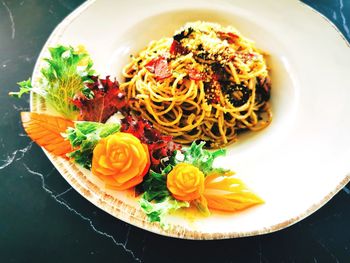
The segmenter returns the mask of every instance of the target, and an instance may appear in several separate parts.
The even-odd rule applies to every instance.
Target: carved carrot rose
[[[204,174],[196,167],[191,164],[185,163],[178,163],[173,169],[167,176],[167,186],[169,190],[176,199],[184,201],[192,201],[200,198],[204,191]]]
[[[118,132],[100,140],[93,151],[92,168],[92,173],[97,176],[106,183],[106,187],[118,190],[124,190],[135,186],[142,182],[144,176],[148,171],[150,164],[150,160],[147,146],[143,144],[134,136],[128,133]]]

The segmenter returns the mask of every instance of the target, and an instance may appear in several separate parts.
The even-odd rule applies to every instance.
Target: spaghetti
[[[132,109],[153,124],[155,128],[162,132],[173,136],[176,142],[188,144],[196,140],[205,140],[209,148],[216,148],[224,146],[237,140],[237,136],[239,132],[247,129],[255,131],[262,129],[270,123],[272,116],[268,101],[270,97],[270,84],[267,67],[263,56],[257,49],[252,41],[244,37],[234,27],[223,27],[217,24],[204,22],[193,22],[187,24],[171,38],[163,38],[157,41],[153,41],[124,67],[123,72],[126,81],[120,87],[127,95],[131,102]]]

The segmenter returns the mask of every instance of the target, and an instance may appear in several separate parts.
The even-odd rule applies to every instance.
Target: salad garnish
[[[112,81],[108,75],[105,79],[101,79],[93,75],[90,79],[94,82],[84,84],[89,92],[81,92],[75,95],[73,102],[76,107],[80,110],[79,120],[99,122],[103,123],[107,121],[109,117],[118,111],[122,112],[126,111],[128,102],[127,101],[125,93],[119,89],[119,84],[116,80]]]
[[[53,48],[49,48],[50,58],[44,59],[46,66],[41,69],[41,77],[34,84],[30,80],[19,82],[20,88],[19,92],[11,92],[10,95],[20,98],[22,95],[31,91],[45,98],[46,103],[53,107],[55,110],[65,118],[75,120],[78,114],[78,110],[72,102],[75,95],[86,90],[85,84],[94,81],[90,78],[96,73],[92,70],[93,63],[90,57],[84,48],[80,46],[76,49],[60,45]]]
[[[119,83],[108,76],[104,78],[98,77],[92,69],[92,61],[84,48],[65,47],[60,45],[49,49],[51,58],[45,59],[48,65],[41,70],[42,77],[33,87],[31,81],[20,82],[20,91],[9,94],[20,98],[24,93],[33,92],[43,97],[61,116],[50,115],[46,113],[28,112],[21,112],[23,127],[32,140],[52,154],[67,159],[91,171],[92,175],[102,181],[107,189],[120,191],[135,189],[135,198],[137,198],[141,208],[151,222],[159,222],[161,226],[167,227],[166,216],[177,210],[192,207],[207,217],[214,210],[230,212],[238,211],[263,202],[264,201],[246,187],[242,181],[234,176],[233,171],[215,166],[215,160],[225,155],[226,151],[222,149],[211,151],[204,149],[205,142],[193,142],[189,148],[173,141],[173,137],[160,132],[147,120],[133,113],[129,106],[129,102],[124,92],[119,89]],[[163,62],[156,61],[154,65],[154,71],[165,69]],[[122,117],[119,121],[111,121],[114,114],[119,112]],[[165,71],[158,77],[166,77]]]
[[[85,168],[91,169],[92,161],[93,151],[97,144],[101,139],[106,137],[119,131],[120,129],[120,124],[112,123],[107,124],[95,122],[79,121],[74,123],[74,127],[69,127],[63,135],[69,142],[74,150],[68,153],[67,156]]]

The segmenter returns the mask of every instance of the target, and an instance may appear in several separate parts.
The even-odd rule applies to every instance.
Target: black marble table
[[[60,176],[38,146],[32,143],[24,133],[20,121],[19,112],[29,110],[29,101],[11,99],[6,94],[11,90],[16,89],[16,82],[25,79],[31,75],[36,59],[44,43],[54,28],[62,19],[84,1],[80,0],[2,0],[0,4],[0,184],[0,262],[163,262],[350,262],[350,194],[349,185],[337,194],[330,202],[306,219],[286,229],[275,233],[254,237],[216,241],[187,241],[159,236],[137,228],[116,219],[97,208],[82,197]],[[313,7],[333,21],[348,40],[350,40],[350,0],[305,0],[304,2]]]

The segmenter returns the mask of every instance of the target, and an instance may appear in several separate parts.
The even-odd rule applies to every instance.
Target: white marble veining
[[[0,170],[10,165],[14,162],[21,160],[24,156],[31,148],[33,144],[33,142],[30,142],[28,145],[23,148],[14,150],[14,151],[8,154],[7,155],[4,159],[0,160]]]
[[[130,230],[130,225],[125,239],[125,242],[118,242],[115,238],[115,237],[111,235],[96,228],[96,227],[91,219],[83,215],[75,209],[70,206],[65,202],[61,199],[58,198],[72,189],[73,188],[69,188],[60,194],[56,194],[46,186],[45,182],[45,178],[43,174],[39,172],[34,171],[25,164],[23,164],[28,173],[39,177],[41,181],[41,186],[44,191],[48,194],[57,202],[61,205],[68,209],[71,212],[80,217],[80,218],[88,223],[92,230],[98,234],[103,236],[111,240],[117,246],[119,246],[123,248],[132,258],[134,260],[138,262],[142,262],[142,260],[135,255],[133,251],[127,248],[127,243],[129,238]]]
[[[11,60],[9,59],[7,59],[0,62],[2,68],[6,68],[9,62],[10,64]]]
[[[3,6],[5,7],[9,16],[10,21],[11,25],[11,39],[15,39],[16,28],[15,27],[14,17],[11,10],[10,9],[6,3],[7,2],[2,1]]]
[[[330,256],[334,261],[333,262],[339,263],[339,261],[335,254],[331,251],[330,250],[327,245],[324,244],[322,240],[318,239],[316,241]]]
[[[25,111],[29,111],[30,110],[29,107],[24,107],[15,105],[14,103],[12,106],[15,110],[20,112]]]
[[[74,188],[71,187],[62,192],[54,196],[57,198],[62,196],[69,192]]]
[[[62,6],[68,10],[72,10],[75,8],[73,6],[68,3],[71,1],[58,0],[58,1]]]

